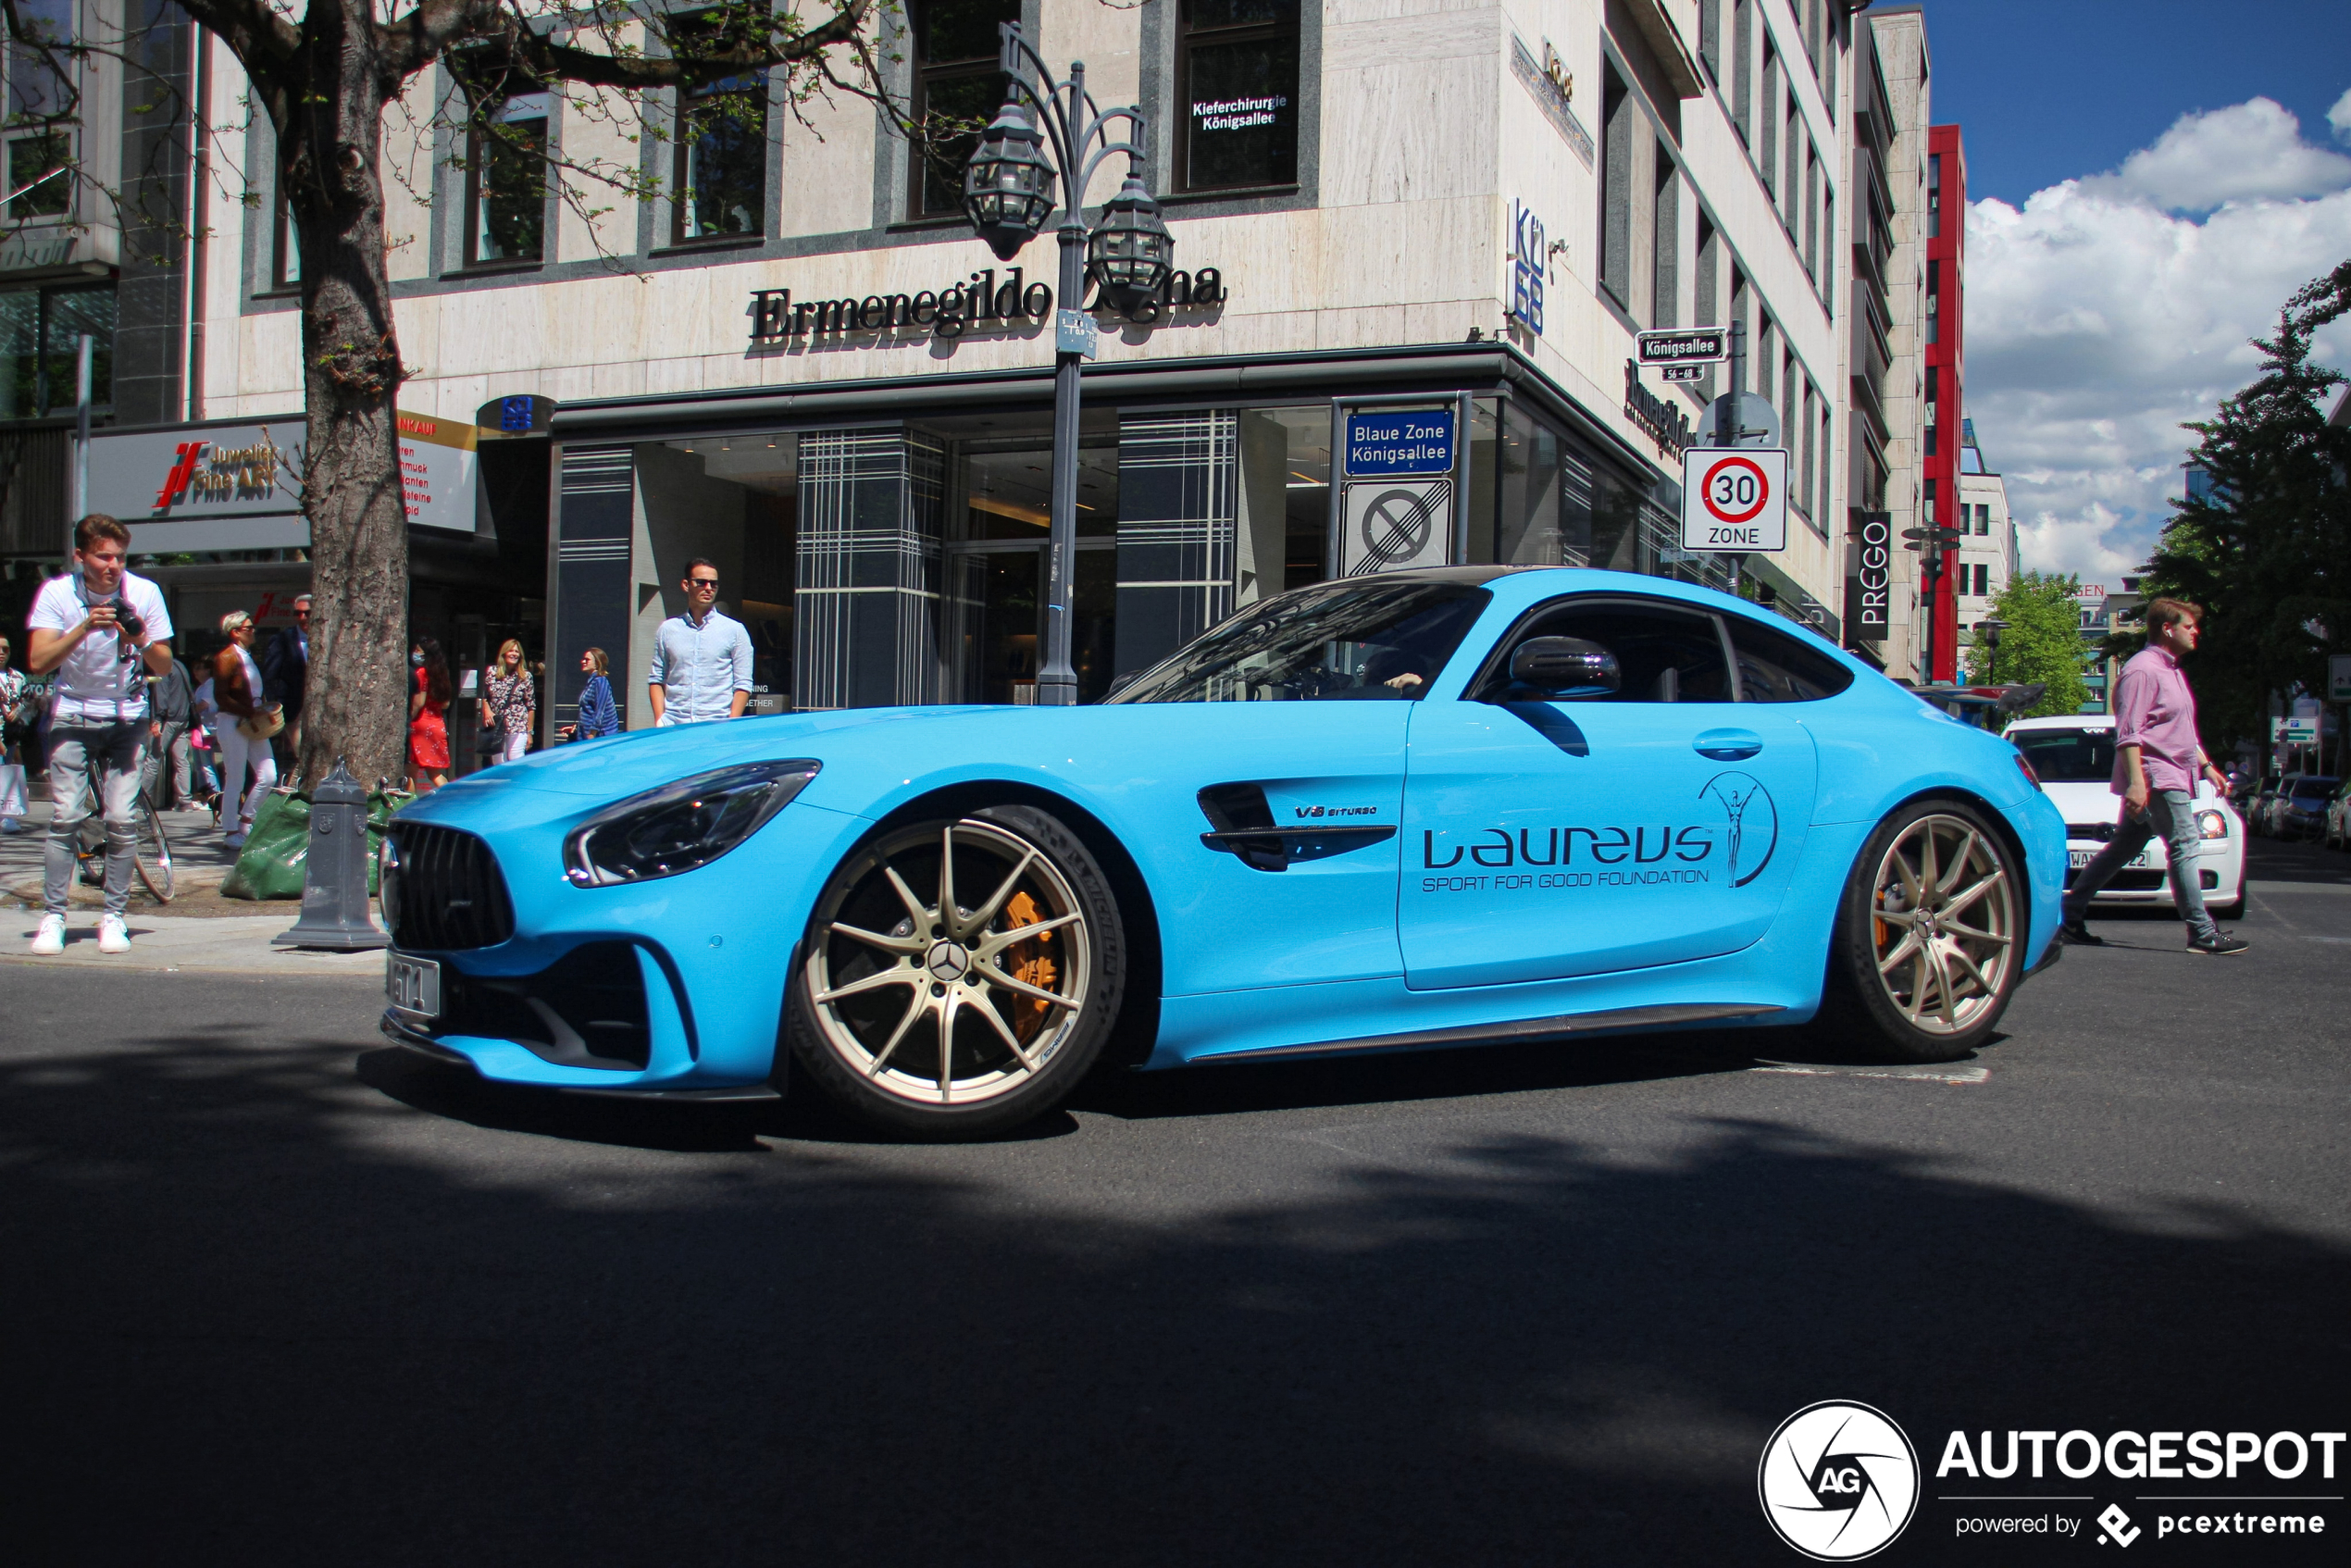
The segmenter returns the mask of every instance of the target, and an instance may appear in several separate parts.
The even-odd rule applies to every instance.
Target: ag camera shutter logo
[[[1869,1557],[1897,1538],[1913,1515],[1919,1497],[1920,1468],[1915,1450],[1897,1423],[1872,1406],[1831,1400],[1809,1406],[1787,1418],[1767,1441],[1758,1471],[1759,1496],[1766,1518],[1782,1539],[1804,1556],[1822,1562],[1848,1562]]]

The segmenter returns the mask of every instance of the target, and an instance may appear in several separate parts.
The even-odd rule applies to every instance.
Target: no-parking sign
[[[1785,549],[1786,450],[1775,448],[1689,448],[1684,452],[1682,547],[1687,552],[1774,553]]]

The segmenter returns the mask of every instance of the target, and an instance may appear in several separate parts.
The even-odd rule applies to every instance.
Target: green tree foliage
[[[2186,425],[2201,438],[2192,456],[2212,478],[2208,496],[2178,498],[2143,584],[2147,594],[2186,599],[2206,608],[2201,646],[2186,666],[2196,684],[2208,747],[2250,738],[2265,742],[2270,695],[2322,689],[2327,654],[2351,649],[2351,430],[2326,424],[2326,395],[2346,378],[2309,360],[2314,333],[2351,311],[2351,260],[2288,299],[2272,339],[2255,341],[2264,356],[2258,379],[2222,404],[2214,417]]]
[[[2077,577],[2033,571],[2014,577],[1995,602],[1995,616],[2007,623],[1995,650],[1982,638],[1970,650],[1970,674],[1975,682],[2014,685],[2043,683],[2048,688],[2043,698],[2024,717],[2079,713],[2088,694],[2083,677],[2088,653],[2080,636],[2080,613],[2074,595],[2080,585]]]

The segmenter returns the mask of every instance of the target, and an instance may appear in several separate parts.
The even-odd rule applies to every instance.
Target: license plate
[[[2155,850],[2151,844],[2125,865],[2125,869],[2152,869],[2158,865]],[[2085,867],[2100,851],[2078,849],[2069,849],[2070,866],[2076,869]]]
[[[390,1004],[396,1009],[428,1018],[438,1017],[442,1008],[441,969],[439,963],[394,954],[388,956],[386,992]]]
[[[2080,849],[2069,850],[2070,865],[2074,868],[2081,868],[2086,866],[2094,857],[2096,852]]]

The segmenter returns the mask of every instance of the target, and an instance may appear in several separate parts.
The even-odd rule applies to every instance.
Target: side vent
[[[1262,786],[1251,782],[1211,786],[1199,791],[1198,800],[1213,830],[1201,834],[1201,841],[1208,849],[1234,854],[1252,869],[1279,873],[1298,863],[1325,858],[1378,844],[1394,837],[1397,828],[1390,825],[1333,825],[1318,823],[1310,827],[1279,828]]]

